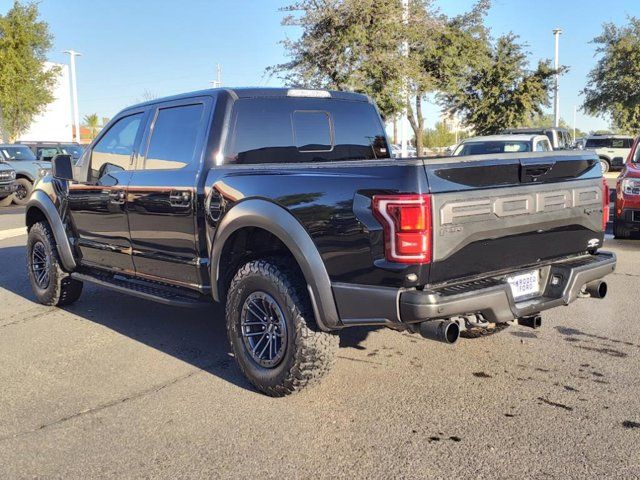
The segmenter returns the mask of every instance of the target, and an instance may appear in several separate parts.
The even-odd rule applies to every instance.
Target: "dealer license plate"
[[[510,285],[513,297],[517,301],[534,297],[538,295],[540,290],[540,273],[538,269],[533,271],[519,274],[507,277],[507,281]]]

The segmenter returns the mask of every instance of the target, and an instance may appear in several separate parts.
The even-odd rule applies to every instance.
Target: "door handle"
[[[173,206],[182,207],[186,207],[190,206],[191,198],[191,191],[171,191],[169,198],[170,204]]]
[[[113,191],[109,192],[109,197],[110,203],[117,204],[123,204],[125,203],[126,195],[124,190],[116,190],[118,191]]]

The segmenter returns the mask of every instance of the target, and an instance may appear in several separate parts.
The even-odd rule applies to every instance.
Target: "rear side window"
[[[180,106],[160,109],[154,124],[145,161],[144,169],[180,169],[195,163],[196,142],[202,124],[201,119],[204,108],[204,104],[194,104],[192,105]]]
[[[232,130],[225,148],[225,162],[242,164],[338,161],[384,158],[390,158],[385,135],[378,113],[371,103],[353,101],[288,97],[239,99],[235,103],[231,121]]]

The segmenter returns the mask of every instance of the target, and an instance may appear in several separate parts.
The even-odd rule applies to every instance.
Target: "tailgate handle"
[[[531,182],[535,182],[539,180],[539,178],[545,175],[553,168],[554,164],[550,163],[551,164],[544,164],[522,165],[521,170],[520,181],[523,183]]]

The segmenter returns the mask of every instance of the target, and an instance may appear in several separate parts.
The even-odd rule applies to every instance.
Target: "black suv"
[[[284,396],[318,380],[330,368],[339,342],[336,333],[349,326],[376,325],[418,333],[428,338],[454,344],[461,330],[487,329],[516,320],[531,327],[540,326],[540,312],[586,296],[603,297],[607,288],[601,278],[615,269],[615,256],[602,250],[609,198],[596,155],[584,152],[518,153],[464,157],[392,159],[381,118],[369,97],[353,93],[292,89],[215,89],[155,100],[125,109],[109,123],[74,166],[68,154],[53,158],[53,176],[42,179],[35,187],[26,211],[28,275],[37,299],[45,305],[66,305],[79,299],[84,282],[182,308],[213,301],[225,303],[229,341],[241,370],[258,389],[272,396]]]

